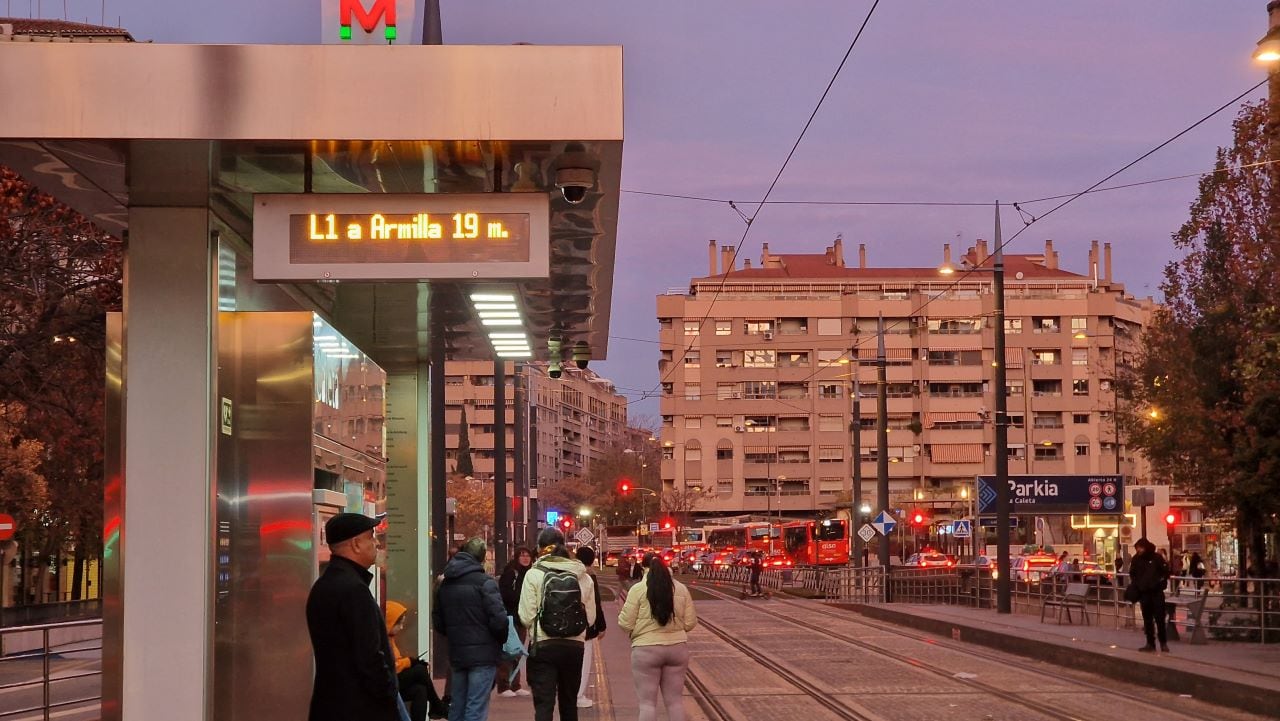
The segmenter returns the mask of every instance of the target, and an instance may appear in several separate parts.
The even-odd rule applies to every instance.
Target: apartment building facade
[[[995,306],[991,273],[964,269],[990,267],[986,242],[980,240],[964,254],[958,273],[943,277],[937,267],[870,268],[862,245],[857,266],[846,266],[841,239],[820,254],[771,254],[766,243],[758,266],[733,267],[731,248],[709,247],[709,275],[691,280],[688,292],[657,296],[660,345],[662,478],[664,486],[703,493],[697,510],[702,514],[780,513],[805,517],[849,500],[855,463],[861,463],[862,498],[874,506],[876,478],[876,361],[879,317],[883,315],[886,352],[891,503],[922,504],[959,515],[970,501],[975,476],[994,471],[993,317]],[[1148,474],[1144,463],[1128,451],[1115,416],[1117,371],[1133,361],[1153,303],[1132,298],[1112,279],[1110,246],[1092,245],[1086,274],[1061,269],[1051,240],[1041,255],[1005,254],[1006,318],[1010,474],[1120,473],[1139,480]]]
[[[506,363],[506,466],[508,479],[516,479],[515,450],[517,437],[522,440],[531,488],[566,477],[583,476],[609,448],[627,436],[627,400],[616,392],[612,383],[589,370],[566,366],[557,380],[548,376],[546,363]],[[494,404],[494,363],[467,360],[446,362],[446,469],[456,469],[464,410],[474,478],[491,481],[495,472],[496,410]],[[523,428],[517,428],[516,373],[521,387]]]

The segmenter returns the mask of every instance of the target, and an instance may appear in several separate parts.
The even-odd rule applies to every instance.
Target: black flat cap
[[[340,513],[330,518],[325,524],[325,531],[326,543],[331,546],[353,538],[380,525],[386,514],[375,517],[371,517],[356,513]]]

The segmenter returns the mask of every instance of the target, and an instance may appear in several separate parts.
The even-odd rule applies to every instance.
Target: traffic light
[[[661,526],[662,530],[669,530],[673,528],[673,522],[669,519],[663,519]]]
[[[625,496],[629,495],[632,489],[632,485],[629,479],[624,478],[620,482],[618,488],[620,493]]]
[[[567,532],[571,529],[573,522],[571,517],[566,516],[560,520],[560,524],[563,530]]]
[[[1176,525],[1179,519],[1177,512],[1170,511],[1165,515],[1164,519],[1167,526],[1171,529]]]
[[[923,512],[917,511],[912,514],[911,521],[912,525],[918,527],[924,525],[926,518]]]

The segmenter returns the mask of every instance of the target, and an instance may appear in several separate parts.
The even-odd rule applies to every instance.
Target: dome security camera
[[[595,172],[589,168],[560,168],[555,175],[555,184],[560,190],[565,200],[571,204],[580,204],[585,200],[587,193],[595,184]]]
[[[562,367],[559,361],[552,361],[548,367],[548,376],[553,379],[559,379],[562,375]]]

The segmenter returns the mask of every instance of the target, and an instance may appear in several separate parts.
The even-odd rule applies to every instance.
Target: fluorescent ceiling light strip
[[[489,335],[490,339],[526,339],[526,333],[522,332],[517,333],[507,332],[491,332]]]
[[[478,311],[493,310],[500,310],[517,311],[518,309],[517,305],[513,303],[475,303],[474,306]]]
[[[518,318],[482,318],[482,324],[486,326],[519,326],[523,324],[522,320]]]
[[[522,340],[518,340],[514,339],[510,340],[502,340],[492,340],[491,343],[495,346],[506,346],[529,347],[528,341]]]
[[[482,318],[519,318],[520,316],[519,312],[513,311],[480,311],[478,315]]]
[[[469,297],[474,302],[498,302],[515,303],[515,298],[513,294],[497,294],[475,293]]]
[[[509,358],[524,358],[531,357],[531,353],[526,351],[516,352],[499,351],[495,354],[500,357]]]

